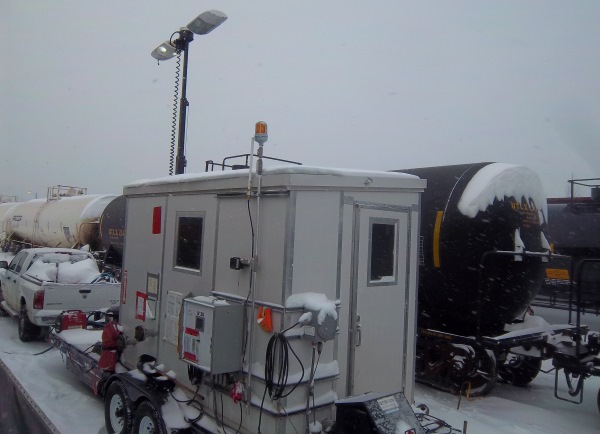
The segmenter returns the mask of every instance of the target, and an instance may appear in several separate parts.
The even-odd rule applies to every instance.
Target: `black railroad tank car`
[[[515,251],[522,243],[528,252],[545,252],[547,244],[542,231],[545,198],[539,185],[528,186],[517,183],[536,181],[537,176],[524,167],[503,165],[510,173],[474,178],[484,170],[495,172],[493,163],[470,164],[402,170],[428,180],[428,186],[422,197],[422,219],[421,223],[422,249],[419,283],[419,327],[439,329],[452,333],[473,335],[478,321],[483,335],[496,335],[503,332],[503,326],[525,311],[543,284],[545,264],[540,258],[493,255],[492,251]],[[458,204],[465,196],[467,187],[473,188],[473,181],[485,184],[479,186],[483,192],[467,212]],[[486,181],[497,185],[485,185]]]
[[[576,294],[571,294],[571,277],[575,278],[573,274],[582,260],[594,258],[600,258],[600,178],[582,180],[569,180],[570,183],[591,187],[591,194],[587,196],[576,196],[561,198],[548,198],[548,206],[549,222],[545,232],[555,255],[548,265],[544,284],[534,303],[535,305],[571,309],[576,308],[572,303],[576,301]],[[582,294],[581,307],[600,314],[600,290],[592,293]]]
[[[125,236],[126,201],[125,196],[119,196],[112,201],[108,205],[104,210],[102,214],[99,222],[101,238],[104,254],[103,262],[105,267],[114,270],[120,270],[122,266],[122,261]]]
[[[549,245],[542,231],[546,220],[546,197],[537,174],[525,167],[498,163],[471,164],[398,170],[427,179],[428,185],[422,196],[421,213],[421,246],[419,273],[418,327],[416,365],[417,381],[456,393],[464,393],[474,396],[487,394],[500,378],[515,385],[524,386],[534,379],[541,367],[541,358],[512,354],[513,346],[536,345],[537,335],[526,336],[524,321],[514,319],[524,313],[542,285],[546,263],[549,256]],[[518,342],[501,339],[507,323],[524,330]]]
[[[598,191],[593,197],[579,197],[562,199],[548,199],[548,206],[549,220],[546,233],[555,253],[565,255],[582,258],[587,257],[600,257],[600,187]]]

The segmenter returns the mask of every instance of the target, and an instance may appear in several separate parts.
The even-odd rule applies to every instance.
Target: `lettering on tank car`
[[[536,205],[531,201],[527,202],[523,202],[511,201],[510,203],[511,209],[517,212],[522,218],[521,224],[523,228],[531,228],[532,226],[536,226],[540,225],[538,212]]]
[[[513,210],[531,211],[532,212],[537,211],[537,208],[533,202],[534,201],[524,202],[511,201],[510,203]]]
[[[108,231],[108,233],[110,237],[124,237],[125,235],[125,230],[123,229],[119,229],[109,228]]]

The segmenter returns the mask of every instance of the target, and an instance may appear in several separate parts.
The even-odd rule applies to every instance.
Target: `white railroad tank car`
[[[10,250],[14,251],[24,247],[38,246],[61,247],[75,247],[90,245],[90,250],[96,250],[100,247],[99,220],[104,208],[117,196],[103,194],[89,195],[79,194],[83,189],[71,189],[66,193],[60,193],[59,189],[51,188],[46,199],[36,199],[20,203],[8,208],[4,214],[2,223],[5,231],[5,238],[2,244],[2,249],[6,251]],[[75,195],[68,195],[74,191]]]
[[[0,203],[0,242],[4,242],[7,236],[6,231],[5,215],[8,213],[11,208],[19,204],[20,203],[12,202],[8,202],[4,203]]]

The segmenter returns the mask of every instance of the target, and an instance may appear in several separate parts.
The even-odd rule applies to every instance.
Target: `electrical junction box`
[[[319,311],[309,311],[311,315],[310,321],[304,325],[303,332],[303,338],[317,342],[322,342],[330,340],[334,338],[337,332],[337,320],[330,315],[326,315],[320,325],[318,319]]]
[[[184,299],[182,305],[182,327],[180,331],[180,359],[213,375],[234,372],[241,370],[241,361],[243,342],[243,328],[244,304],[231,304],[224,300],[211,296],[199,296],[197,297]]]

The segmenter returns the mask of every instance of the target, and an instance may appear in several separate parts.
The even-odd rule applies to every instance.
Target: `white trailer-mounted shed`
[[[132,183],[124,187],[127,204],[123,289],[120,320],[126,334],[144,328],[144,341],[125,349],[121,360],[132,369],[141,355],[148,354],[175,373],[179,385],[195,393],[200,371],[205,372],[197,393],[206,398],[204,411],[209,417],[243,433],[283,434],[307,431],[307,424],[335,419],[334,401],[367,392],[403,392],[409,401],[413,400],[416,321],[420,199],[427,181],[408,174],[295,166],[265,169],[261,177],[244,170],[181,175]],[[270,399],[284,361],[290,367],[281,390],[286,397]],[[273,345],[289,345],[288,359],[272,361]],[[244,409],[228,396],[235,387],[243,399]],[[197,424],[211,427],[205,416]]]

